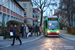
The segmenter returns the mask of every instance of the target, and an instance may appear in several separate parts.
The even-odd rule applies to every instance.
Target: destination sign
[[[58,18],[48,18],[48,20],[58,20]]]

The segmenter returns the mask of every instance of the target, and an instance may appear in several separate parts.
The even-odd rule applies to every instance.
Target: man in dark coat
[[[22,39],[24,36],[24,28],[23,23],[21,27]]]
[[[33,31],[32,30],[32,26],[30,24],[29,28],[29,32]]]
[[[30,36],[32,36],[32,26],[30,24],[29,27],[29,31],[31,34]]]
[[[39,30],[39,26],[37,24],[35,27],[35,34],[36,32],[38,37]]]
[[[14,45],[15,39],[16,37],[20,42],[20,46],[22,43],[19,37],[20,35],[20,30],[17,26],[16,24],[14,30],[13,35],[14,33],[13,38],[13,43],[10,45]]]

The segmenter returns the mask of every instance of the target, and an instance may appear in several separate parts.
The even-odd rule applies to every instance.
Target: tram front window
[[[50,21],[52,20],[48,21],[48,29],[58,29],[58,21],[56,20],[52,21],[54,20]]]

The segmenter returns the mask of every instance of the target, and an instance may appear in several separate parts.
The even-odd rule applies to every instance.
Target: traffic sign
[[[36,21],[36,17],[34,17],[33,20]]]

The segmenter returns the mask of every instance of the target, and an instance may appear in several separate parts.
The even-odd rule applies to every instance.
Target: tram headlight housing
[[[59,31],[55,31],[58,33],[59,33]]]
[[[49,26],[53,25],[51,24],[53,23],[49,23]]]
[[[49,29],[47,32],[48,33],[50,33]]]

